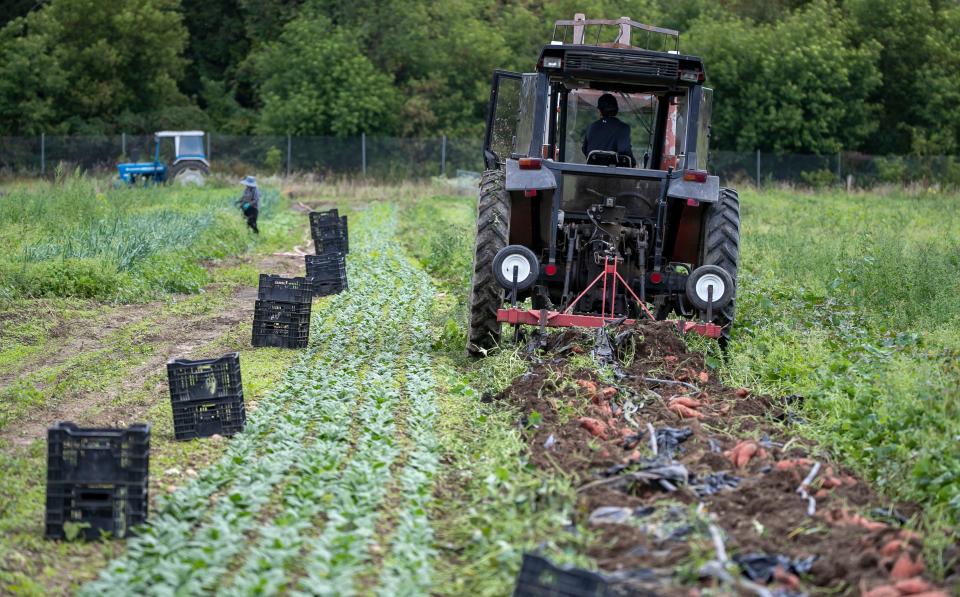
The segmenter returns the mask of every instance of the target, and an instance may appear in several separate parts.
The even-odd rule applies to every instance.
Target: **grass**
[[[960,196],[933,193],[839,194],[815,195],[784,190],[743,194],[743,239],[737,327],[723,374],[734,383],[757,385],[774,394],[802,394],[809,423],[801,429],[866,474],[889,499],[915,501],[924,507],[918,525],[941,529],[953,528],[960,520],[960,296]]]
[[[465,359],[466,315],[472,256],[474,198],[433,195],[405,205],[401,235],[408,252],[432,275],[438,288],[432,314],[433,354],[437,372],[439,412],[437,429],[446,465],[436,487],[437,540],[440,547],[433,593],[448,595],[502,595],[511,592],[523,551],[542,550],[558,562],[590,565],[577,548],[585,536],[569,531],[576,499],[570,479],[537,469],[527,463],[525,443],[516,424],[517,412],[482,398],[500,392],[527,369],[527,363],[511,350],[503,350],[480,362]]]
[[[9,187],[0,200],[0,298],[59,297],[93,298],[115,302],[137,302],[168,292],[197,292],[211,280],[201,261],[237,255],[265,241],[250,234],[233,202],[238,192],[236,188],[211,186],[204,188],[160,187],[115,189],[107,183],[79,175],[58,177],[54,182]],[[275,191],[265,191],[260,212],[267,232],[285,203]]]

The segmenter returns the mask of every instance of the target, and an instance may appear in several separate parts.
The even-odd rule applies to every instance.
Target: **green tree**
[[[870,93],[880,85],[881,78],[875,64],[879,50],[878,43],[867,41],[854,48],[849,42],[847,30],[838,11],[824,0],[817,0],[776,23],[760,25],[732,16],[722,19],[700,18],[693,24],[685,50],[705,57],[709,85],[717,89],[712,134],[718,146],[743,150],[759,149],[786,152],[830,153],[857,146],[877,128],[873,108],[868,100]]]
[[[0,132],[16,134],[34,134],[57,131],[62,118],[63,108],[62,99],[67,86],[67,78],[55,54],[56,47],[62,28],[45,14],[33,13],[26,17],[13,20],[0,30]]]
[[[55,0],[42,8],[8,24],[0,37],[0,52],[4,57],[0,78],[7,90],[0,90],[0,114],[8,114],[19,109],[36,106],[39,112],[13,123],[7,115],[4,122],[6,130],[26,131],[37,126],[79,132],[104,132],[114,129],[121,118],[143,114],[154,114],[160,117],[166,112],[182,112],[190,104],[177,87],[186,65],[182,56],[187,35],[179,11],[179,0]],[[24,98],[28,93],[38,96],[34,102]]]
[[[260,132],[347,136],[362,132],[377,133],[391,132],[398,103],[397,94],[390,76],[378,70],[360,50],[355,37],[351,32],[334,27],[327,18],[319,15],[305,15],[287,23],[278,42],[265,44],[253,59],[261,81],[260,93],[263,104],[258,126]]]

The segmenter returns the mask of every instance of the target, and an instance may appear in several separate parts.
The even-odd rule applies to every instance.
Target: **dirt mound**
[[[648,322],[614,335],[569,331],[549,336],[527,372],[497,398],[519,407],[531,463],[548,470],[560,469],[577,479],[580,521],[594,531],[587,552],[627,590],[688,595],[690,590],[734,582],[742,591],[755,592],[760,584],[784,594],[863,593],[880,597],[935,590],[923,577],[922,538],[900,526],[904,521],[896,509],[885,509],[867,484],[840,465],[826,460],[821,450],[790,432],[794,423],[803,423],[792,410],[799,398],[777,400],[740,388],[727,388],[706,369],[702,355],[689,352],[672,325]],[[588,367],[591,355],[610,362],[607,368]],[[741,577],[730,577],[733,562],[739,565]]]

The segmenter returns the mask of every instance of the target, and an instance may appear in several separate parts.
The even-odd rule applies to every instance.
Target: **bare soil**
[[[548,337],[546,349],[532,357],[530,369],[497,398],[518,407],[531,462],[540,468],[573,474],[578,486],[578,521],[595,531],[587,552],[628,593],[693,595],[718,583],[715,575],[705,574],[701,565],[720,556],[709,532],[710,523],[721,531],[723,547],[731,561],[746,555],[784,556],[788,561],[770,578],[756,581],[782,593],[902,595],[923,587],[936,592],[936,584],[924,577],[921,536],[900,526],[916,506],[884,502],[862,479],[831,459],[827,451],[799,437],[795,426],[803,423],[794,411],[800,398],[781,400],[722,385],[706,368],[702,355],[689,352],[671,324],[644,322],[623,336],[617,347],[620,356],[633,355],[619,377],[602,381],[595,372],[570,366],[571,357],[593,350],[593,334],[569,331]],[[661,444],[654,458],[648,424],[660,432],[667,427],[688,435],[670,456]],[[634,508],[628,521],[589,523],[590,515],[602,507]],[[683,465],[689,478],[666,487],[656,479],[657,468],[668,465]],[[697,494],[705,479],[722,473],[734,484],[709,495]],[[816,502],[813,516],[797,490],[817,463],[820,469],[806,488]],[[960,584],[960,564],[954,563],[946,581],[956,589]],[[812,560],[812,565],[791,568],[791,563]]]

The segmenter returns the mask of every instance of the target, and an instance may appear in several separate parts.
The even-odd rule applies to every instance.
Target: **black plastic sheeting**
[[[804,574],[809,573],[818,556],[809,556],[805,558],[796,558],[792,559],[784,555],[752,553],[750,554],[736,555],[732,558],[738,565],[745,576],[751,580],[766,584],[772,580],[775,568],[780,567],[787,572],[795,574]]]

